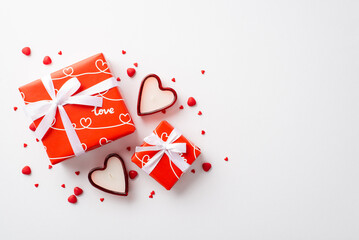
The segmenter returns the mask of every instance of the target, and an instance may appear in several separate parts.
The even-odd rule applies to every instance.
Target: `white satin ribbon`
[[[56,114],[57,109],[59,110],[60,116],[64,126],[65,131],[75,155],[77,156],[84,152],[85,152],[73,126],[63,106],[67,104],[74,104],[98,107],[102,107],[103,97],[91,96],[91,95],[105,91],[117,86],[116,78],[112,77],[107,79],[85,90],[80,92],[73,96],[72,95],[80,88],[81,84],[76,77],[70,79],[59,89],[56,95],[52,80],[50,74],[40,79],[52,100],[43,100],[25,105],[25,110],[32,119],[33,121],[43,116],[45,116],[37,127],[35,133],[39,139],[42,139],[51,126]]]
[[[136,147],[136,152],[151,151],[160,151],[150,159],[148,161],[142,168],[147,174],[150,174],[155,168],[165,153],[171,161],[184,173],[190,166],[185,160],[184,158],[179,155],[182,153],[186,153],[186,143],[172,143],[175,141],[183,134],[179,133],[176,129],[173,129],[166,142],[161,139],[160,137],[153,133],[149,136],[144,139],[145,142],[154,146]]]

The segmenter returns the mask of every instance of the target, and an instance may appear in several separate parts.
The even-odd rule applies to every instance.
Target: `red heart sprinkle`
[[[62,184],[61,187],[64,188],[65,188],[65,184]]]
[[[130,146],[126,148],[128,151],[131,151],[131,147]]]
[[[205,70],[201,70],[201,73],[204,74],[205,72]]]
[[[52,167],[54,166],[50,165],[49,164],[48,169],[52,169]]]
[[[80,171],[76,171],[75,174],[78,175],[80,174]]]
[[[59,50],[58,55],[62,55],[62,51],[60,51]]]
[[[176,82],[175,78],[172,78],[172,82]]]
[[[129,178],[132,179],[136,178],[138,174],[137,171],[133,170],[130,170],[129,173]]]
[[[118,81],[122,81],[121,80],[118,76],[116,80]]]
[[[31,131],[35,131],[36,129],[36,125],[32,122],[29,126],[29,128]]]
[[[191,107],[196,105],[196,101],[193,97],[189,97],[187,102],[188,106],[190,106]]]
[[[28,166],[26,166],[22,169],[22,173],[25,175],[30,175],[31,173],[31,168]]]
[[[225,157],[224,160],[227,161],[228,161],[228,157]]]
[[[39,185],[40,184],[35,184],[33,185],[37,188]]]
[[[201,132],[202,135],[205,135],[205,131],[203,129]]]
[[[127,71],[127,73],[129,77],[133,77],[135,75],[136,71],[134,68],[128,68]]]
[[[126,51],[124,50],[122,50],[122,54],[126,54]]]
[[[25,47],[22,49],[22,53],[27,56],[29,56],[31,54],[31,50],[30,47]]]
[[[17,111],[18,108],[16,106],[12,108],[14,109],[12,110]]]
[[[104,198],[100,198],[100,201],[103,202],[104,200]]]
[[[68,202],[69,202],[73,204],[75,204],[77,201],[77,197],[75,195],[71,195],[70,197],[69,195]]]
[[[74,190],[74,194],[77,196],[81,195],[83,192],[83,190],[81,188],[77,187],[75,187]]]
[[[180,109],[184,109],[183,105],[182,105],[178,108]]]
[[[52,63],[52,61],[50,57],[49,56],[45,56],[43,60],[43,64],[48,65]]]
[[[153,198],[153,195],[149,195],[149,198]]]
[[[135,65],[133,66],[138,67],[138,63],[137,62],[133,64]]]
[[[198,115],[202,115],[202,112],[200,111],[199,110]]]
[[[155,195],[155,191],[153,191],[149,194],[154,195]]]
[[[39,142],[39,140],[40,139],[36,138],[36,142]]]
[[[192,169],[191,172],[194,173],[195,173],[195,169]]]
[[[25,148],[28,146],[25,142],[23,145],[24,149]]]
[[[203,162],[202,167],[205,172],[208,172],[211,168],[211,164],[209,163],[204,163]]]

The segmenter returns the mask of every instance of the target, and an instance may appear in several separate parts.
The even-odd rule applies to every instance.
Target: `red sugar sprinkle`
[[[25,148],[28,146],[25,142],[23,145],[24,149]]]
[[[200,111],[199,110],[198,115],[202,115],[202,112]]]
[[[37,188],[39,185],[40,184],[35,184],[33,185]]]
[[[196,105],[196,101],[193,97],[189,97],[187,102],[188,106],[190,106],[191,107]]]
[[[22,49],[22,53],[27,56],[29,56],[31,54],[31,50],[30,47],[25,47]]]
[[[138,63],[137,62],[133,64],[135,67],[138,67]]]
[[[81,195],[83,192],[83,190],[81,188],[77,187],[75,187],[74,190],[74,194],[77,196]]]
[[[29,128],[31,131],[35,131],[36,130],[36,126],[33,121],[29,126]]]
[[[184,109],[183,105],[182,105],[178,108],[180,109]]]
[[[122,81],[121,80],[118,76],[116,80],[118,81]]]
[[[124,50],[122,50],[122,54],[126,54],[126,51]]]
[[[31,168],[28,166],[26,166],[22,169],[22,173],[25,175],[30,175],[31,173]]]
[[[203,130],[201,132],[202,135],[205,135],[206,132]]]
[[[62,51],[60,51],[59,50],[58,55],[62,55]]]
[[[150,195],[151,193],[151,195],[155,195],[155,191],[151,191]]]
[[[195,169],[192,169],[191,172],[194,173],[195,173]]]
[[[65,188],[65,184],[62,184],[61,187],[64,188]]]
[[[153,195],[149,195],[149,198],[153,198]]]
[[[14,109],[12,110],[17,111],[18,107],[17,108],[16,106],[12,108]]]
[[[40,139],[36,138],[36,142],[39,142],[39,140]]]
[[[76,171],[75,174],[78,175],[80,174],[80,171]]]
[[[43,60],[43,64],[48,65],[52,63],[52,61],[50,57],[49,56],[45,56]]]
[[[227,161],[228,161],[228,157],[225,157],[224,160]]]
[[[137,171],[133,170],[130,170],[129,173],[129,178],[132,179],[136,178],[138,174]]]
[[[52,169],[52,167],[54,166],[50,165],[49,164],[48,169]]]
[[[172,78],[172,82],[176,82],[175,78]]]
[[[135,75],[136,71],[134,68],[128,68],[127,70],[127,74],[129,77],[133,77]]]
[[[100,198],[100,201],[103,202],[104,200],[104,198]]]
[[[204,74],[205,74],[205,70],[201,70],[201,73]]]
[[[128,151],[131,151],[131,147],[130,146],[126,148]]]
[[[208,172],[211,168],[211,164],[209,163],[204,163],[203,162],[202,167],[205,172]]]
[[[75,195],[71,195],[70,197],[69,195],[68,202],[69,202],[73,204],[75,204],[77,201],[77,197]]]

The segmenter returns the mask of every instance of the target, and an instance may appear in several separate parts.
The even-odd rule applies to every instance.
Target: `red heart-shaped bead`
[[[22,49],[22,53],[27,56],[29,56],[31,54],[31,50],[30,47],[25,47]]]
[[[124,50],[122,50],[122,54],[126,54],[126,51]]]
[[[190,106],[191,107],[196,105],[196,101],[193,97],[189,97],[187,102],[188,106]]]
[[[74,190],[74,194],[77,196],[81,195],[83,192],[83,190],[81,188],[77,187],[75,187]]]
[[[137,171],[133,170],[129,171],[129,178],[132,179],[136,178],[138,174]]]
[[[52,63],[52,61],[50,57],[49,56],[45,56],[43,60],[43,64],[48,65]]]
[[[136,71],[134,68],[128,68],[127,71],[127,73],[129,77],[133,77],[135,75]]]
[[[73,203],[71,204],[75,204],[77,201],[77,197],[74,195],[72,195],[68,197],[68,202]]]
[[[211,168],[211,164],[209,163],[204,163],[203,162],[202,167],[205,172],[208,172]]]
[[[31,173],[31,168],[28,166],[26,166],[22,169],[22,173],[25,175],[30,175]]]

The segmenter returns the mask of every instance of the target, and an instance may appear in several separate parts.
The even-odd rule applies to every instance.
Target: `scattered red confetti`
[[[172,78],[172,82],[176,82],[175,78]]]
[[[192,169],[191,172],[194,173],[195,173],[195,169]]]
[[[75,204],[77,201],[77,197],[75,195],[71,195],[70,197],[69,195],[68,202],[69,202],[73,204]]]
[[[187,102],[188,106],[190,106],[191,107],[196,105],[196,101],[193,97],[189,97]]]
[[[59,50],[58,55],[62,55],[62,51],[60,51]]]
[[[127,73],[129,77],[133,77],[135,75],[136,71],[134,68],[128,68],[127,71]]]
[[[121,80],[118,76],[116,80],[118,81],[122,81]]]
[[[207,163],[203,163],[202,166],[202,167],[205,172],[208,172],[211,168],[211,164],[206,162]]]
[[[29,128],[31,131],[35,131],[36,130],[36,126],[33,121],[29,126]]]
[[[126,51],[124,50],[122,50],[122,54],[126,54]]]
[[[43,64],[48,65],[52,63],[52,61],[50,57],[49,56],[45,56],[43,60]]]
[[[228,157],[225,157],[224,160],[227,161],[228,161]]]
[[[154,195],[155,195],[155,191],[153,191],[149,194]]]
[[[138,67],[138,63],[137,62],[133,64],[135,67]]]
[[[30,175],[31,173],[31,168],[28,166],[26,166],[22,169],[22,173],[25,175]]]
[[[22,53],[27,56],[29,56],[31,54],[31,50],[30,47],[25,47],[22,49]]]
[[[149,195],[149,198],[153,198],[153,195]]]
[[[23,145],[24,149],[25,148],[28,146],[25,142]]]
[[[203,130],[201,132],[202,135],[205,135],[206,132]]]
[[[35,187],[38,188],[39,184],[34,184]]]
[[[166,113],[166,109],[161,110],[162,113],[165,114]]]
[[[18,107],[17,108],[16,106],[12,108],[14,109],[12,110],[17,111]]]
[[[202,115],[202,112],[200,111],[199,110],[198,115]]]
[[[104,198],[100,198],[100,201],[103,202],[104,200]]]
[[[39,140],[40,139],[36,138],[36,142],[39,142]]]
[[[75,174],[78,175],[80,174],[80,171],[76,171]]]
[[[77,196],[81,195],[83,192],[83,190],[81,188],[77,187],[75,187],[74,190],[74,194]]]
[[[205,74],[205,70],[201,70],[201,73],[204,74]]]
[[[127,151],[131,151],[131,147],[129,146],[125,149],[127,149]]]
[[[129,173],[129,178],[132,179],[136,178],[138,174],[137,171],[133,170],[130,170]]]
[[[180,109],[184,109],[183,105],[182,105],[178,108]]]
[[[52,167],[54,166],[50,165],[49,164],[48,169],[52,169]]]
[[[65,184],[62,184],[61,187],[64,188],[66,187]]]

